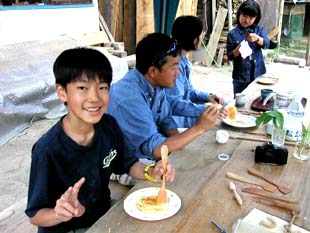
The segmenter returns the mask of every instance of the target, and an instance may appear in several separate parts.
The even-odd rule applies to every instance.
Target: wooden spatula
[[[259,171],[254,168],[249,168],[248,171],[248,173],[261,178],[264,180],[277,187],[280,192],[284,194],[288,194],[288,193],[292,192],[292,189],[288,187],[284,186],[274,182],[270,179],[266,177],[263,173]]]
[[[237,192],[236,187],[234,183],[230,181],[229,184],[229,189],[233,192],[234,196],[234,197],[239,205],[242,205],[243,202],[240,196]]]
[[[243,177],[233,173],[229,172],[227,172],[226,175],[227,177],[244,183],[253,184],[261,187],[265,190],[271,192],[275,192],[277,189],[277,187],[273,185],[266,183],[261,183],[247,179]]]
[[[276,196],[273,194],[272,194],[265,192],[264,191],[257,188],[251,187],[247,187],[242,189],[242,192],[244,192],[260,196],[270,199],[282,201],[283,202],[297,204],[299,201],[297,199],[293,199],[281,196]]]
[[[168,151],[168,147],[166,145],[162,145],[161,150],[162,167],[164,171],[162,181],[162,186],[159,191],[157,199],[158,204],[159,203],[166,203],[168,202],[167,191],[165,187],[165,183],[166,179],[165,174],[166,176],[167,163]]]

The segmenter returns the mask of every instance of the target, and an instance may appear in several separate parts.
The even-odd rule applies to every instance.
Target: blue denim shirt
[[[153,88],[143,75],[137,70],[137,69],[133,69],[126,74],[125,77],[112,85],[110,91],[110,102],[107,112],[115,117],[123,132],[129,155],[134,152],[138,158],[142,158],[153,159],[153,150],[162,143],[166,138],[165,133],[169,130],[178,128],[174,120],[173,120],[170,106],[166,99],[165,89],[160,87]]]
[[[172,89],[166,89],[167,99],[170,104],[172,109],[173,117],[177,123],[179,127],[191,127],[196,122],[198,118],[201,114],[206,108],[203,103],[207,102],[209,94],[205,92],[198,91],[193,88],[190,77],[191,64],[186,57],[182,55],[180,60],[179,67],[180,72],[175,84]]]
[[[252,50],[252,55],[244,59],[243,60],[240,54],[238,57],[234,58],[233,54],[233,50],[246,38],[246,29],[241,27],[237,27],[233,29],[228,32],[227,41],[227,54],[229,59],[233,61],[233,68],[232,79],[242,82],[250,83],[254,79],[266,73],[266,69],[264,61],[262,52],[262,48],[269,48],[270,43],[268,38],[262,26],[256,26],[256,27],[247,29],[250,33],[254,33],[258,35],[264,39],[264,44],[262,47],[255,42],[248,42],[250,47]],[[251,78],[251,73],[254,68],[254,74]]]

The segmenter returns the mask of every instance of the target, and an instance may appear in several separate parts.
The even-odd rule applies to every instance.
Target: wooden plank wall
[[[197,10],[198,0],[180,0],[177,12],[177,17],[183,15],[197,15]]]
[[[136,3],[137,5],[136,10],[137,8],[136,17],[136,43],[138,43],[146,34],[154,32],[154,18],[153,5],[153,1],[151,0],[137,0]]]
[[[153,0],[135,0],[137,1],[129,0],[99,0],[98,6],[100,11],[109,27],[112,34],[115,40],[119,42],[123,41],[125,45],[125,49],[129,54],[133,54],[135,50],[136,43],[140,41],[146,34],[154,32],[154,23]],[[177,17],[181,15],[197,15],[197,8],[198,0],[180,0],[179,5],[177,12]]]
[[[154,18],[153,5],[153,1],[147,0],[138,0],[136,1],[137,7],[137,12],[136,17],[137,21],[136,26],[136,36],[137,34],[136,42],[140,41],[143,37],[145,34],[149,33],[154,32]],[[196,15],[197,13],[197,8],[198,0],[180,0],[178,8],[176,17],[183,15]]]
[[[124,0],[113,0],[112,19],[112,29],[111,27],[112,34],[115,40],[115,41],[122,42],[123,40],[123,33],[124,17],[124,13],[123,15],[124,9]]]
[[[124,0],[124,20],[123,37],[124,45],[128,54],[133,54],[135,53],[136,41],[136,6],[135,1],[129,0]]]

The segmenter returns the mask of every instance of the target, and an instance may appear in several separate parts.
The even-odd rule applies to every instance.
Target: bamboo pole
[[[232,28],[232,0],[228,0],[228,25],[230,31]]]
[[[212,0],[212,29],[213,27],[215,22],[216,16],[216,0]]]
[[[309,31],[307,45],[306,54],[305,58],[306,62],[306,66],[310,66],[310,62],[309,51],[310,47],[309,49],[310,45],[310,29]]]
[[[279,31],[277,38],[278,44],[278,51],[280,47],[280,46],[282,30],[282,21],[283,17],[284,5],[284,0],[280,0],[279,7],[278,23]]]

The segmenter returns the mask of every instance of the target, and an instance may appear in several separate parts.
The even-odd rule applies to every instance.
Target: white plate
[[[272,85],[276,83],[276,80],[268,77],[261,77],[263,78],[258,78],[257,80],[257,84],[258,83],[266,85]]]
[[[248,115],[238,114],[237,115],[235,120],[231,120],[227,118],[228,119],[223,119],[223,122],[228,125],[238,128],[244,128],[255,127],[256,125],[256,118],[252,116]]]
[[[177,213],[181,206],[181,200],[178,196],[178,195],[171,191],[167,189],[168,199],[168,206],[167,210],[163,213],[145,213],[139,210],[136,205],[137,201],[142,197],[153,196],[158,194],[160,188],[156,187],[150,187],[148,188],[144,188],[136,191],[128,195],[124,201],[124,209],[126,213],[132,217],[142,220],[149,221],[153,221],[165,219],[172,216]]]

